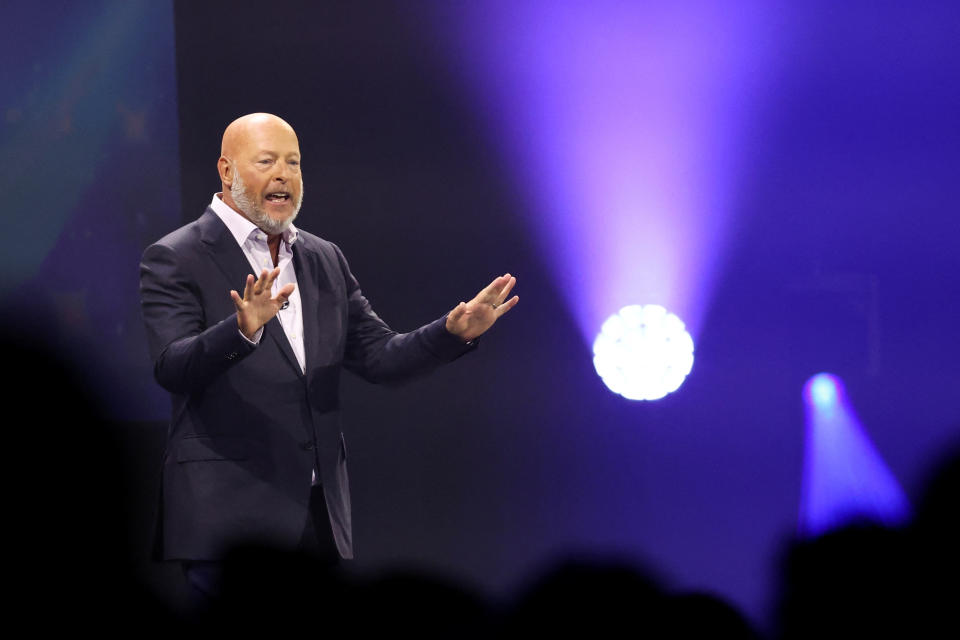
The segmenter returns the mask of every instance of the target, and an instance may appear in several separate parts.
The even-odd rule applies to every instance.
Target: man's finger
[[[274,281],[279,275],[280,271],[279,266],[268,273],[265,270],[264,272],[266,276],[266,280],[264,284],[264,288],[267,289],[271,288]]]
[[[243,300],[248,301],[252,298],[254,290],[254,278],[253,274],[248,274],[246,280],[243,297]]]
[[[496,303],[499,289],[503,287],[504,283],[502,279],[506,276],[498,276],[485,287],[474,297],[473,302],[491,304]]]
[[[264,290],[265,285],[268,274],[267,270],[263,269],[259,277],[256,281],[254,289],[254,293],[258,295]]]
[[[273,300],[282,306],[293,292],[296,286],[292,283],[288,283],[279,291],[277,295]]]
[[[236,290],[230,290],[230,295],[238,311],[242,310],[243,300],[239,295]]]
[[[505,276],[498,276],[492,280],[490,284],[480,291],[477,297],[479,298],[485,296],[496,295],[497,289],[502,286],[501,280]]]
[[[497,306],[496,308],[497,318],[501,317],[517,304],[519,300],[519,296],[515,296],[506,302]]]
[[[516,283],[516,278],[511,276],[501,290],[497,298],[498,306],[505,299],[512,289]]]

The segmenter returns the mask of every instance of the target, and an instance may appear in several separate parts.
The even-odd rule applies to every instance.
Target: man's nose
[[[292,169],[288,163],[282,162],[278,162],[276,165],[276,170],[274,174],[273,178],[282,182],[286,182],[288,180],[292,177]]]

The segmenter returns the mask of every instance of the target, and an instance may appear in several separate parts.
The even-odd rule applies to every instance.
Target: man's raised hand
[[[471,341],[485,332],[503,315],[519,302],[519,297],[515,296],[506,301],[506,298],[516,283],[516,278],[507,273],[494,279],[489,285],[482,290],[469,302],[461,302],[452,310],[448,313],[446,321],[446,330],[466,341]]]
[[[273,282],[279,275],[281,269],[277,268],[270,272],[265,269],[255,281],[252,273],[247,276],[243,298],[234,290],[229,291],[237,310],[237,317],[239,329],[247,339],[253,340],[256,332],[278,313],[280,309],[295,289],[295,285],[290,283],[281,288],[276,297],[271,297],[271,293]]]

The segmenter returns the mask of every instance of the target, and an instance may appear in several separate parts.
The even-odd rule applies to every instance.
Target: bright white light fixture
[[[678,389],[692,368],[694,347],[693,341],[681,320],[660,305],[629,305],[608,318],[602,326],[593,346],[595,370],[610,390],[631,400],[657,400]]]

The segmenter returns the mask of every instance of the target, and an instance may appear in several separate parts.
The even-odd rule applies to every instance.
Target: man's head
[[[249,219],[268,235],[277,235],[286,230],[296,217],[302,203],[303,191],[298,140],[292,127],[279,117],[264,113],[256,113],[243,116],[232,122],[224,132],[218,168],[223,188],[223,198],[226,203]]]

